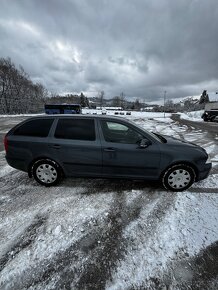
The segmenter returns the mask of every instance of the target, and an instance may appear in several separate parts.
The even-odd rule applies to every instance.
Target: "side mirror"
[[[146,148],[152,144],[150,140],[146,139],[142,139],[139,144],[139,148],[142,148],[140,149]]]

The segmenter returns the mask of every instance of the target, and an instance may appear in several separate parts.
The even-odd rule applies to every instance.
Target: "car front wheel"
[[[40,160],[35,162],[32,167],[32,171],[34,179],[39,183],[42,185],[49,186],[55,185],[56,184],[60,181],[61,177],[61,172],[60,168],[57,163],[51,160],[43,159],[45,160]]]
[[[193,168],[187,165],[183,164],[177,164],[179,165],[174,165],[167,169],[164,174],[162,178],[162,183],[165,188],[172,191],[182,191],[187,189],[192,185],[195,180],[195,172]]]

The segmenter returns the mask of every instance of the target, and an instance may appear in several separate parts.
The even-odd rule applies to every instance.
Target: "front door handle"
[[[104,151],[107,152],[115,152],[116,150],[116,149],[112,147],[107,147],[109,148],[104,148]]]

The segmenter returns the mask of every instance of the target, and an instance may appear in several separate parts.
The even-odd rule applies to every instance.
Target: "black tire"
[[[190,166],[183,164],[178,164],[172,166],[166,170],[162,177],[162,184],[167,190],[176,191],[174,192],[183,191],[187,189],[194,183],[195,179],[195,173],[194,169]]]
[[[212,116],[210,119],[211,122],[214,122],[215,121],[215,117],[217,116]]]
[[[35,162],[32,167],[32,173],[35,180],[40,184],[48,187],[51,186],[58,184],[60,181],[62,176],[62,172],[60,166],[55,162],[49,159],[43,159]]]

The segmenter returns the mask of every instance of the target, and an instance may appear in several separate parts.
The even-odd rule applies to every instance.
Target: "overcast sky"
[[[34,82],[40,82],[53,93],[82,92],[90,96],[95,96],[100,91],[104,90],[106,98],[110,98],[123,92],[127,98],[140,98],[146,101],[162,99],[166,90],[168,99],[192,95],[200,95],[205,88],[210,92],[218,91],[218,0],[212,0],[0,0],[0,57],[10,57],[16,65],[21,64]]]

